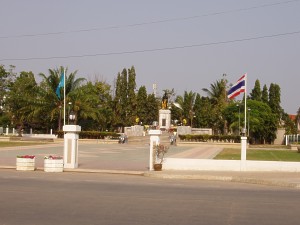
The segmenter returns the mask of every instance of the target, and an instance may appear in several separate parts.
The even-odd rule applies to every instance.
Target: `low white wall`
[[[52,135],[54,134],[50,135],[52,134],[22,134],[23,137],[38,138],[51,138],[56,139],[57,137],[57,135]]]
[[[246,160],[248,161],[234,160],[224,160],[202,159],[194,159],[172,158],[166,158],[163,165],[163,170],[173,170],[206,171],[271,171],[294,172],[300,172],[300,162],[290,162],[268,161],[254,161]]]

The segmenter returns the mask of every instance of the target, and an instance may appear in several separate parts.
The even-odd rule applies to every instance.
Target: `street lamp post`
[[[70,122],[71,125],[75,125],[75,118],[76,120],[75,114],[72,110],[69,114],[69,118]]]
[[[189,111],[190,117],[191,124],[190,122],[191,127],[192,129],[193,125],[193,119],[195,116],[195,112],[191,110]]]
[[[69,105],[68,110],[68,115],[69,113],[68,120],[68,124],[70,124],[70,114],[72,102],[69,102],[68,105]]]

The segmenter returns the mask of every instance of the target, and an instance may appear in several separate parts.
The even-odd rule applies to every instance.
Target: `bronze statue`
[[[168,101],[168,96],[166,91],[164,95],[165,96],[163,96],[161,105],[162,109],[167,109]]]

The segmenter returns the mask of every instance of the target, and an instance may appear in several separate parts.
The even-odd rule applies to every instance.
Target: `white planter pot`
[[[35,158],[31,159],[32,158],[16,158],[16,170],[21,171],[34,171],[35,169]]]
[[[47,172],[63,172],[63,159],[44,159],[44,171]]]

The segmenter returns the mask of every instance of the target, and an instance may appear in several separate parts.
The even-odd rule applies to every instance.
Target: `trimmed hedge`
[[[83,131],[79,132],[79,138],[82,139],[118,139],[120,135],[120,134],[112,132],[108,132],[90,131]],[[56,133],[58,136],[58,138],[63,138],[64,133],[63,131],[59,131]]]
[[[216,142],[233,143],[240,143],[241,136],[237,135],[196,135],[189,134],[185,135],[178,135],[181,141],[201,142]]]

